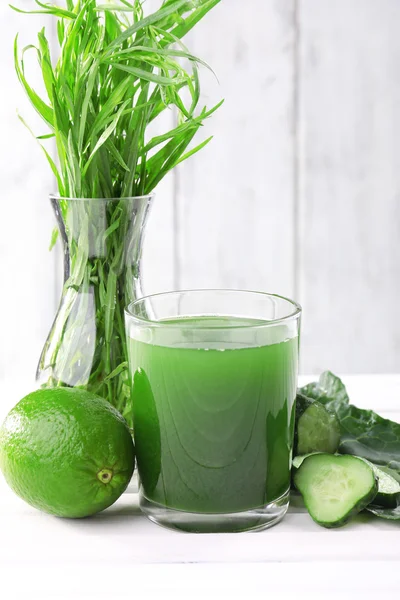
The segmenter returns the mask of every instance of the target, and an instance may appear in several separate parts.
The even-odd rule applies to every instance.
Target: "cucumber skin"
[[[385,494],[378,492],[375,498],[374,499],[374,506],[381,508],[391,509],[395,509],[399,506],[399,502],[397,498],[393,498],[391,495]]]
[[[310,454],[320,452],[329,453],[333,454],[338,451],[340,442],[340,427],[339,422],[335,413],[330,411],[322,404],[317,401],[307,397],[300,393],[297,393],[296,400],[296,416],[295,421],[294,442],[293,447],[295,456],[298,455]],[[330,427],[335,429],[335,432],[337,437],[336,444],[332,447],[328,448],[326,444],[321,447],[306,448],[305,450],[299,449],[299,437],[298,432],[300,420],[309,408],[314,405],[318,405],[322,412],[325,412],[331,419]]]
[[[297,393],[296,399],[295,420],[294,441],[293,448],[293,452],[295,456],[297,455],[298,437],[298,424],[299,420],[306,410],[312,405],[314,401],[299,393]]]
[[[320,521],[314,518],[310,511],[304,496],[299,488],[296,484],[296,477],[301,467],[295,473],[293,478],[296,489],[299,491],[303,498],[304,503],[311,518],[319,525],[329,529],[339,528],[345,525],[350,519],[358,514],[368,506],[375,498],[378,491],[378,481],[371,468],[374,478],[374,486],[367,495],[360,499],[354,507],[345,515],[340,520],[333,522]],[[314,453],[304,460],[301,466],[314,455]],[[327,456],[332,457],[332,455],[327,453],[319,453]],[[357,457],[351,457],[358,460],[363,460]]]
[[[383,471],[387,475],[396,481],[397,481],[391,474],[386,472],[380,467],[372,463],[366,459],[362,459],[373,469],[376,476],[378,480],[378,491],[374,499],[373,508],[396,509],[400,504],[400,491],[391,493],[387,493],[379,491],[379,471]]]

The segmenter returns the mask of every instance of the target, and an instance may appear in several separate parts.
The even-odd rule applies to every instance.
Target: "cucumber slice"
[[[314,521],[323,526],[330,528],[342,526],[354,515],[361,511],[373,501],[378,491],[378,484],[373,470],[364,460],[348,455],[343,456],[320,453],[305,458],[293,477],[295,485],[302,495],[307,509]]]
[[[298,393],[296,401],[296,420],[294,449],[296,455],[303,455],[318,452],[335,453],[338,449],[340,441],[340,429],[339,422],[336,415],[330,412],[321,404],[306,397]]]
[[[393,509],[400,505],[400,483],[388,472],[368,461],[364,459],[373,470],[375,475],[378,480],[378,492],[373,502],[374,506]]]
[[[299,456],[295,456],[292,460],[291,479],[291,490],[297,491],[296,487],[294,483],[294,476],[296,472],[300,467],[304,460],[308,457],[313,455],[315,453],[312,453],[308,454]]]
[[[297,471],[300,467],[304,460],[310,456],[311,456],[317,453],[308,453],[310,454],[295,456],[292,461],[292,469],[295,471]]]

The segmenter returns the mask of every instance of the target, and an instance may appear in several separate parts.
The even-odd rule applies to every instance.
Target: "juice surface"
[[[295,401],[297,383],[298,337],[284,338],[285,330],[275,330],[272,335],[264,328],[245,329],[250,325],[260,325],[259,321],[226,317],[198,317],[194,319],[180,319],[171,323],[207,329],[206,339],[199,342],[189,328],[177,338],[176,330],[163,331],[162,344],[129,339],[130,368],[133,380],[134,432],[138,467],[143,493],[151,501],[178,510],[203,513],[226,513],[243,511],[263,506],[277,499],[289,489]],[[275,342],[280,338],[286,341]]]

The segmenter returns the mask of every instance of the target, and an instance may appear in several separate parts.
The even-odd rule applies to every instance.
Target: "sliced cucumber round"
[[[301,493],[308,512],[315,522],[325,527],[331,528],[342,526],[353,516],[368,506],[374,499],[378,490],[378,484],[373,470],[364,460],[348,455],[335,455],[324,453],[310,455],[304,459],[300,467],[294,474],[294,482],[296,487]]]
[[[292,467],[293,471],[297,471],[306,458],[315,454],[317,453],[308,453],[310,454],[295,456],[292,460]]]
[[[338,449],[340,441],[340,426],[336,415],[328,411],[323,405],[316,401],[311,400],[299,393],[296,400],[296,416],[295,439],[294,447],[296,455],[302,455],[317,452],[335,453]]]

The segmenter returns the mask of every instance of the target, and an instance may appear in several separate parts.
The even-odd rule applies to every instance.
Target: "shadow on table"
[[[95,528],[97,529],[111,525],[118,528],[118,524],[123,522],[125,527],[128,521],[137,523],[138,519],[143,520],[143,514],[139,508],[138,499],[138,495],[134,493],[125,493],[115,504],[103,511],[95,515],[81,519],[60,519],[59,521],[71,528],[77,527],[82,528]]]

